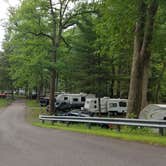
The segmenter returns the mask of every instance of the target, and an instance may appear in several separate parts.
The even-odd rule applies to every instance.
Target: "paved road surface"
[[[34,127],[26,123],[24,119],[25,111],[25,107],[24,103],[20,101],[16,101],[10,106],[5,110],[0,110],[0,166],[166,166],[166,148],[152,146],[143,144],[127,142],[113,139],[93,136],[50,129],[46,129],[42,128]]]

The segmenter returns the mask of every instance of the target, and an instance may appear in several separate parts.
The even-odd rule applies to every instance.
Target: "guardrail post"
[[[45,122],[45,120],[42,120],[42,124],[46,123]]]
[[[88,129],[91,129],[91,123],[88,123],[87,125]]]
[[[121,128],[121,126],[119,125],[117,125],[117,131],[120,132]]]
[[[159,133],[162,137],[164,134],[164,132],[163,128],[159,128]]]
[[[70,123],[71,122],[67,122],[66,124],[68,128],[69,127]]]
[[[54,125],[55,121],[53,121],[55,120],[51,121],[51,125]]]

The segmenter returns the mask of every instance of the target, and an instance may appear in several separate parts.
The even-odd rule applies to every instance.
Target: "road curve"
[[[26,122],[24,117],[25,113],[25,104],[21,101],[16,101],[11,105],[4,110],[0,111],[0,166],[157,166],[166,166],[166,148],[159,147],[137,143],[124,141],[101,137],[93,136],[70,132],[51,129],[40,128],[32,126]]]

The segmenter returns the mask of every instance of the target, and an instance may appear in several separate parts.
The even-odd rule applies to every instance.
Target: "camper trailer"
[[[91,98],[96,97],[92,94],[84,94],[86,93],[74,94],[65,93],[63,94],[58,95],[56,99],[55,108],[59,110],[72,109],[79,108],[79,109],[84,106],[84,104],[87,98]]]
[[[85,110],[92,113],[96,113],[99,112],[99,99],[97,98],[87,98],[85,102],[84,109]],[[104,97],[100,99],[101,113],[107,113],[107,107],[106,109],[107,105],[107,102],[109,98],[110,97]]]
[[[100,110],[99,108],[99,99],[97,98],[87,98],[85,102],[84,109],[85,110],[88,112],[93,113],[99,113],[99,111],[101,111],[100,113],[106,114],[111,113],[117,113],[115,114],[120,113],[118,114],[122,113],[126,113],[127,111],[127,99],[113,99],[108,97],[104,97],[100,99]]]
[[[114,112],[112,113],[118,113],[122,114],[127,112],[128,100],[126,99],[109,99],[107,102],[107,109],[108,113]]]

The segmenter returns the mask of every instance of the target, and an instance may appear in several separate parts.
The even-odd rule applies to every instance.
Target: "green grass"
[[[30,107],[35,107],[39,108],[39,102],[38,102],[35,100],[27,100],[26,103],[27,106]]]
[[[122,139],[128,141],[134,141],[151,144],[156,145],[166,146],[166,136],[159,136],[158,133],[153,132],[151,129],[145,128],[126,127],[122,127],[121,132],[116,131],[116,130],[115,126],[112,130],[110,129],[104,129],[99,127],[101,126],[92,126],[92,128],[90,129],[88,129],[87,125],[83,124],[71,124],[68,126],[64,123],[56,123],[53,125],[52,126],[51,122],[46,122],[43,124],[39,121],[38,116],[40,114],[46,114],[45,108],[43,107],[41,108],[37,105],[40,105],[34,101],[28,101],[27,104],[29,107],[29,109],[27,111],[27,119],[32,125],[40,127],[56,129],[82,133],[90,135],[95,135],[99,136],[110,137],[118,139]]]
[[[0,108],[1,108],[5,107],[11,103],[11,100],[7,99],[0,99]]]
[[[130,128],[124,128],[119,132],[115,130],[106,129],[102,129],[98,127],[93,127],[90,129],[88,129],[86,125],[74,124],[68,126],[64,123],[55,123],[53,126],[52,124],[48,122],[43,124],[40,122],[33,122],[31,123],[35,126],[47,128],[57,129],[69,131],[82,133],[90,135],[95,135],[99,136],[110,137],[118,139],[122,139],[128,141],[134,141],[151,144],[155,145],[159,145],[166,146],[166,137],[162,137],[157,134],[154,133],[147,129],[136,129],[132,131]]]
[[[38,102],[35,100],[28,100],[27,99],[26,104],[28,108],[26,114],[26,118],[30,123],[34,122],[38,122],[39,120],[39,114],[46,114],[46,107],[41,107],[39,106],[39,102]]]

